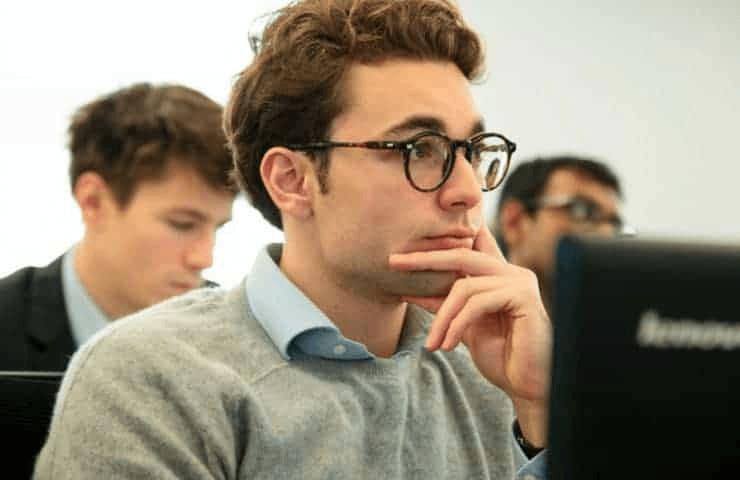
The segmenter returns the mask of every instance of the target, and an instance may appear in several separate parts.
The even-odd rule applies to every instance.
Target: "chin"
[[[442,297],[447,295],[452,287],[455,281],[459,278],[457,274],[452,272],[438,272],[426,271],[424,272],[407,272],[402,275],[395,290],[398,295],[403,296],[434,297]]]

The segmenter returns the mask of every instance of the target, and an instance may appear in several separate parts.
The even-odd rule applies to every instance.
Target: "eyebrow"
[[[420,116],[416,115],[407,118],[383,132],[382,136],[395,136],[417,130],[428,130],[440,133],[446,133],[447,129],[443,121],[438,118],[430,116]],[[478,119],[469,132],[469,136],[485,131],[483,119]]]
[[[184,215],[191,217],[196,221],[205,222],[209,221],[209,216],[195,209],[184,207],[176,207],[166,212],[167,214]],[[231,215],[223,221],[216,226],[221,227],[232,220]]]

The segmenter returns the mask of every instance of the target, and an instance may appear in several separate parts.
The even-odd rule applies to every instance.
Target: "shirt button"
[[[347,352],[345,351],[347,350],[345,346],[341,344],[337,344],[334,348],[333,350],[336,355],[342,355]]]

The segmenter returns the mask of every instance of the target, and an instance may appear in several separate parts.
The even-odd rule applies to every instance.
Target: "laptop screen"
[[[559,479],[736,478],[740,473],[740,247],[685,243],[662,240],[567,237],[560,241],[557,252],[553,310],[554,337],[548,457],[549,479]]]

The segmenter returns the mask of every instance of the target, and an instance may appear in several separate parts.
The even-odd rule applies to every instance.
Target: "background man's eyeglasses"
[[[555,196],[553,197],[542,197],[525,203],[527,210],[531,213],[543,208],[560,209],[566,212],[570,218],[577,222],[592,225],[608,224],[612,226],[616,235],[636,235],[635,229],[629,226],[625,225],[621,217],[617,214],[609,214],[603,211],[599,205],[591,199],[580,196]]]
[[[405,174],[411,185],[419,191],[430,192],[439,189],[449,177],[453,169],[457,150],[463,148],[465,158],[472,165],[482,192],[491,191],[501,184],[507,173],[512,155],[517,145],[499,133],[479,133],[465,140],[454,140],[436,132],[424,131],[407,140],[399,141],[340,142],[326,141],[287,145],[290,149],[304,151],[326,150],[332,148],[361,148],[399,151],[403,153]]]

